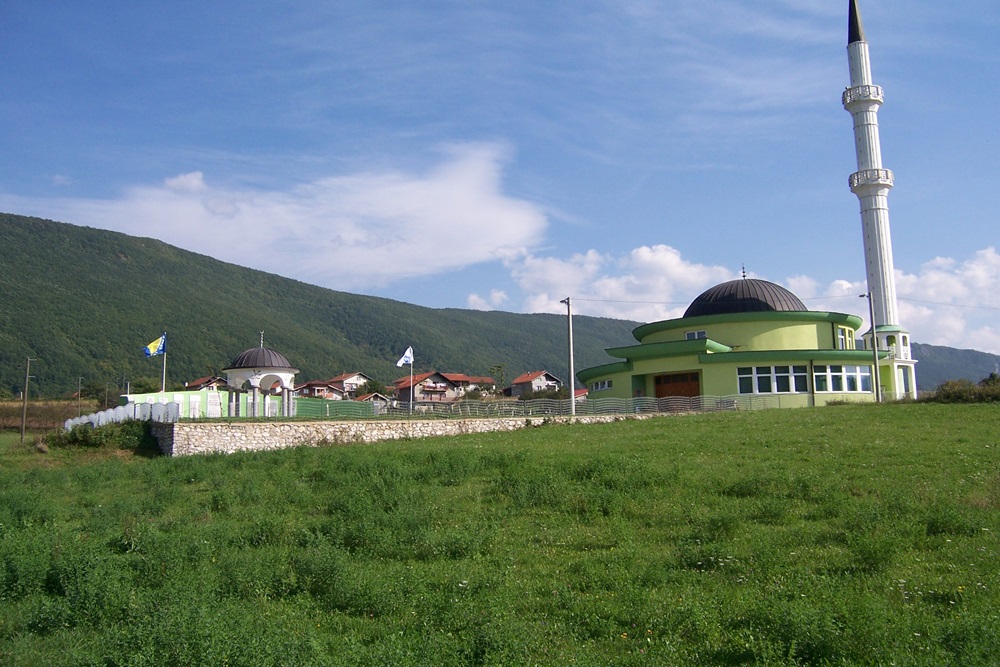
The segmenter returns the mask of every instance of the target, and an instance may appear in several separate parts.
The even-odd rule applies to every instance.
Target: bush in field
[[[929,402],[952,403],[981,403],[1000,402],[1000,374],[992,373],[977,384],[965,379],[948,381],[942,384],[930,395],[924,399]]]
[[[86,448],[111,448],[135,450],[143,449],[155,450],[157,446],[155,439],[151,434],[149,422],[132,420],[119,423],[114,423],[95,428],[84,425],[68,431],[61,430],[50,433],[45,438],[45,443],[51,448],[81,447]]]

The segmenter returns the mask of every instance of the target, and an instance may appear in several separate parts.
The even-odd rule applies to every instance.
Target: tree
[[[367,394],[376,393],[387,395],[387,391],[385,385],[374,379],[370,379],[358,387],[355,393],[358,396],[363,396]]]
[[[489,370],[490,375],[495,379],[497,391],[500,392],[506,387],[505,368],[505,364],[499,363],[490,367]]]

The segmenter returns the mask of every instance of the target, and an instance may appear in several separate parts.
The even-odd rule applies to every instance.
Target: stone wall
[[[340,444],[357,444],[393,440],[515,430],[550,423],[568,423],[583,424],[606,423],[624,419],[645,419],[654,415],[605,415],[601,416],[507,418],[485,419],[415,420],[316,422],[181,422],[170,424],[152,423],[152,431],[163,453],[174,456],[201,454],[272,450],[300,446],[314,446]]]

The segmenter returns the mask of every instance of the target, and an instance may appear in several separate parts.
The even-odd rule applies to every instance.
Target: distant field
[[[19,401],[0,401],[0,431],[14,429],[20,430],[22,417],[26,417],[26,424],[28,429],[37,429],[41,430],[61,427],[66,420],[79,415],[92,413],[98,409],[98,403],[94,400],[87,399],[78,404],[76,400],[33,400],[28,403],[26,414],[23,403]]]
[[[222,456],[148,459],[112,449],[41,454],[0,440],[0,665],[994,665],[1000,640],[1000,406],[908,404],[698,415],[588,426],[549,425],[508,434]]]

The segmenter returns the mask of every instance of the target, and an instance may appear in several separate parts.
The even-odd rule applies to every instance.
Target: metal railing
[[[296,398],[296,419],[337,420],[406,419],[522,418],[571,415],[571,400],[537,399],[523,401],[510,399],[499,400],[436,402],[415,402],[411,408],[405,401],[390,406],[369,402]],[[788,403],[793,397],[777,395],[732,395],[727,396],[670,397],[662,398],[595,398],[575,402],[575,416],[696,413],[778,408],[800,403]],[[67,420],[64,425],[67,430],[83,425],[94,427],[127,420],[146,420],[171,423],[182,420],[180,404],[170,403],[133,403],[96,413]],[[248,417],[230,417],[225,419],[240,420]],[[268,420],[280,420],[286,418],[274,416]]]

